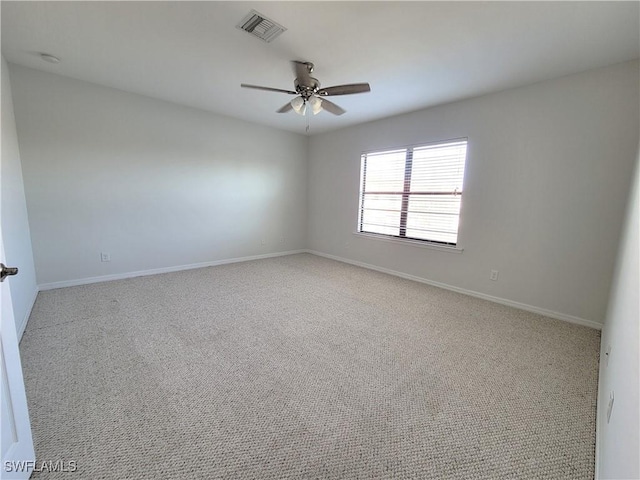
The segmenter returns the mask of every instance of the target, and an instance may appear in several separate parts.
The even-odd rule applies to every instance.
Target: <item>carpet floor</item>
[[[33,478],[140,479],[591,479],[594,475],[595,418],[600,332],[437,288],[307,254],[282,257],[40,292],[21,343],[24,375],[38,462],[75,461],[76,473],[35,473]]]

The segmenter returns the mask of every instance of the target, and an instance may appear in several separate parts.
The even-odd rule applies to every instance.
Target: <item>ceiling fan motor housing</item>
[[[320,86],[320,82],[315,78],[311,77],[307,77],[308,82],[305,84],[300,83],[299,79],[297,77],[294,81],[295,88],[296,92],[302,96],[306,100],[313,95],[319,90]]]

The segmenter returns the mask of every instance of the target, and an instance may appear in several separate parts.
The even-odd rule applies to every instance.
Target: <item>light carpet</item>
[[[36,473],[33,478],[146,479],[586,479],[594,477],[595,422],[600,333],[592,329],[552,319],[464,295],[307,254],[290,256],[40,292],[21,344],[24,375],[38,461],[77,461],[76,473]]]

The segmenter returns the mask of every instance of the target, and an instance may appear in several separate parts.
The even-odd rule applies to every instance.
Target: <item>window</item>
[[[429,242],[452,246],[457,244],[458,230],[467,142],[463,139],[401,149],[363,154],[361,158],[361,184],[358,232]]]

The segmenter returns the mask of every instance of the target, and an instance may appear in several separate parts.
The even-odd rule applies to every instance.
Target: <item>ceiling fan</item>
[[[305,115],[308,105],[311,109],[314,115],[323,110],[325,110],[335,115],[342,115],[347,111],[323,97],[370,92],[370,85],[366,83],[347,84],[324,88],[320,88],[320,82],[309,74],[313,72],[314,64],[310,62],[292,61],[296,76],[294,83],[295,91],[247,84],[242,83],[240,87],[284,93],[297,96],[292,101],[287,103],[276,112],[281,113],[285,113],[292,110],[301,115]]]

